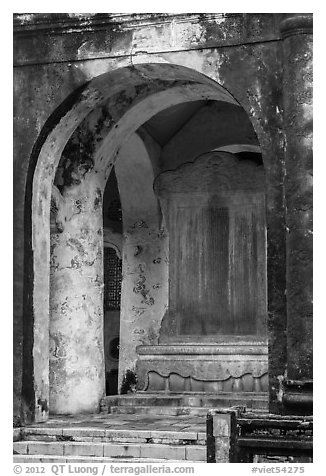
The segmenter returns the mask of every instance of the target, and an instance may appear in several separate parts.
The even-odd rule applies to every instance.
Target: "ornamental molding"
[[[71,33],[81,31],[106,30],[108,26],[118,29],[122,26],[124,30],[139,28],[146,26],[161,25],[172,22],[183,23],[203,21],[213,21],[217,22],[222,21],[227,17],[240,17],[244,14],[227,13],[206,13],[202,14],[188,13],[181,13],[177,14],[167,13],[92,13],[83,14],[71,13],[51,13],[47,14],[37,13],[24,13],[22,14],[14,14],[14,33],[34,33],[32,32]]]

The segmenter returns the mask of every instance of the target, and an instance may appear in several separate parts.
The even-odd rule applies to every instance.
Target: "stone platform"
[[[67,416],[53,416],[45,423],[34,424],[23,428],[14,430],[14,442],[14,462],[136,462],[206,462],[206,417],[184,415],[174,416],[130,414],[102,414],[93,415]]]
[[[268,394],[249,392],[243,393],[223,392],[219,395],[200,393],[160,393],[138,392],[132,394],[109,396],[104,397],[101,402],[101,413],[97,414],[73,416],[52,416],[46,423],[37,423],[14,431],[14,462],[122,462],[206,462],[206,417],[210,408],[246,407],[247,411],[265,412],[268,404]]]

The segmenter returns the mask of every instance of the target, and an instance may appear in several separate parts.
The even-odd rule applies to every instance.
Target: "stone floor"
[[[121,461],[125,458],[135,462],[148,461],[175,461],[202,462],[206,461],[206,418],[202,416],[193,416],[187,415],[173,416],[138,414],[101,414],[70,416],[52,416],[47,422],[34,424],[14,431],[14,462],[62,462],[83,461],[85,457],[94,462]]]

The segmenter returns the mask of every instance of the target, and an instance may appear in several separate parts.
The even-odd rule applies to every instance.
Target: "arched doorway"
[[[47,418],[47,410],[41,402],[49,401],[49,356],[41,351],[48,346],[49,332],[49,288],[48,284],[50,247],[49,238],[49,218],[51,194],[56,206],[56,222],[62,227],[61,250],[66,261],[70,284],[66,316],[72,324],[68,342],[76,340],[72,357],[74,378],[68,375],[66,365],[59,383],[62,401],[54,411],[63,412],[95,411],[104,392],[103,311],[102,302],[103,280],[103,235],[102,208],[103,192],[114,162],[123,163],[119,156],[123,146],[136,130],[149,154],[152,171],[150,185],[158,174],[193,160],[201,153],[232,144],[260,147],[250,123],[243,110],[230,94],[215,82],[196,72],[179,66],[161,64],[125,68],[94,79],[80,95],[79,99],[47,137],[40,152],[34,176],[32,214],[33,224],[34,276],[34,349],[33,358],[36,419]],[[162,255],[166,247],[167,233],[162,232],[166,218],[160,214],[158,197],[156,199],[155,228],[149,227],[146,220],[138,219],[131,224],[132,230],[127,239],[132,236],[133,257],[137,259],[139,233],[152,243],[147,255],[151,279],[153,266],[161,265],[162,283],[151,282],[151,288],[144,286],[145,269],[142,263],[137,263],[137,277],[135,269],[130,273],[135,276],[126,281],[125,289],[133,285],[131,296],[139,298],[141,306],[132,304],[134,316],[140,319],[156,301],[151,294],[158,293],[161,313],[156,313],[155,323],[148,327],[145,336],[143,326],[133,326],[132,345],[126,353],[133,358],[125,358],[123,370],[120,362],[120,379],[122,383],[127,371],[136,372],[137,345],[157,344],[159,336],[157,332],[168,303],[163,301],[160,287],[166,288],[168,259],[164,262]],[[162,111],[175,114],[186,118],[187,125],[191,122],[192,113],[179,110],[178,106],[197,102],[202,102],[196,114],[220,114],[220,120],[234,110],[237,120],[245,119],[235,138],[229,136],[227,126],[218,143],[210,141],[214,133],[208,133],[206,141],[197,141],[196,147],[186,147],[182,155],[174,157],[167,142],[158,160],[148,138],[151,130],[155,132],[155,122]],[[65,174],[63,188],[60,192],[52,187],[60,160]],[[61,278],[61,291],[67,292],[66,278]],[[59,354],[65,348],[64,337],[57,347]],[[82,321],[87,325],[81,333],[75,331],[79,329]],[[84,353],[84,360],[80,358],[81,348]],[[66,348],[71,353],[70,343]],[[202,124],[201,117],[196,118]]]

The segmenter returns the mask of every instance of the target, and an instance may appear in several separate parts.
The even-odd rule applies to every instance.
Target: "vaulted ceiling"
[[[143,126],[146,130],[161,147],[164,147],[176,133],[184,127],[184,125],[208,102],[200,100],[200,101],[185,102],[166,109],[155,115],[148,121]]]

